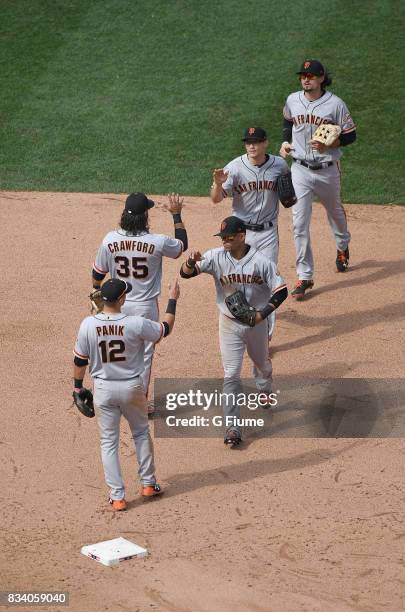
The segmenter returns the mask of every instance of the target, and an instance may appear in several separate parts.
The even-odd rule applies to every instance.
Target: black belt
[[[259,232],[269,228],[273,227],[273,223],[271,222],[267,222],[263,224],[251,224],[245,223],[246,230],[247,229],[255,232]]]
[[[311,165],[306,162],[302,160],[296,159],[294,159],[295,162],[299,164],[312,170],[317,170],[329,167],[333,165],[335,163],[332,161],[319,163],[321,164]]]

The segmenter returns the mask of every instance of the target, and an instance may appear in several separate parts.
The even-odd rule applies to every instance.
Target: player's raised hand
[[[178,277],[176,277],[169,285],[169,298],[177,300],[179,298],[180,294],[180,287],[178,279]]]
[[[213,172],[213,181],[215,185],[221,186],[227,180],[228,176],[228,171],[224,171],[223,167],[218,169],[214,169]]]
[[[163,208],[168,211],[172,214],[176,214],[181,212],[183,204],[184,198],[179,195],[178,193],[173,192],[168,194],[168,202],[167,202],[163,204]]]
[[[282,144],[279,152],[281,157],[285,158],[290,155],[292,150],[294,150],[294,146],[289,143],[286,141],[282,143]]]
[[[189,259],[195,261],[195,262],[200,261],[202,261],[204,258],[199,250],[191,250],[190,252]]]

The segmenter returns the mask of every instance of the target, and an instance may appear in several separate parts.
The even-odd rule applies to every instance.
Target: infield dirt
[[[73,345],[80,321],[88,312],[91,266],[102,236],[117,225],[125,196],[111,194],[0,193],[3,275],[1,333],[3,414],[0,447],[2,458],[1,590],[70,591],[70,610],[267,611],[397,611],[405,608],[404,439],[300,439],[254,438],[242,450],[229,451],[220,440],[155,440],[158,477],[165,490],[163,498],[142,506],[137,491],[137,466],[127,424],[122,427],[122,465],[127,486],[128,512],[116,514],[109,509],[102,471],[96,422],[83,418],[71,405]],[[335,273],[335,249],[322,207],[315,204],[311,228],[316,265],[315,288],[301,304],[289,298],[279,309],[276,332],[271,345],[274,373],[325,378],[403,378],[405,366],[404,335],[405,307],[405,208],[393,206],[345,205],[352,234],[350,270],[344,274]],[[206,275],[182,282],[175,331],[156,350],[153,373],[161,377],[222,377],[214,288],[211,277]],[[184,217],[191,247],[203,250],[219,244],[213,235],[229,211],[229,204],[212,205],[207,198],[185,198]],[[122,536],[150,549],[149,558],[126,562],[116,569],[107,568],[79,554],[82,545]],[[294,251],[289,210],[280,210],[280,270],[291,289],[295,281]],[[151,213],[152,231],[173,234],[172,218],[158,205]],[[168,281],[178,273],[180,261],[165,260],[161,304],[165,305]],[[250,376],[250,365],[246,357],[243,375]]]

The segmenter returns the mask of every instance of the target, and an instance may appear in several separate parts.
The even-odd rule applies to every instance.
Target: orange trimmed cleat
[[[300,279],[297,283],[294,289],[291,293],[291,296],[297,300],[301,300],[304,299],[305,293],[308,289],[312,289],[314,285],[314,284],[313,280]]]
[[[339,272],[345,272],[349,266],[349,250],[348,248],[344,251],[337,250],[336,265],[338,273]]]
[[[140,490],[140,493],[144,501],[148,501],[162,494],[163,494],[163,492],[159,484],[156,484],[152,485],[142,486]]]
[[[127,508],[126,500],[125,499],[117,500],[112,500],[110,497],[109,502],[112,506],[112,508],[116,511],[125,511]]]

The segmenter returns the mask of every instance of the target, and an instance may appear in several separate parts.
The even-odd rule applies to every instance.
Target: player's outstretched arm
[[[289,120],[284,117],[283,126],[282,137],[283,135],[283,141],[279,153],[281,157],[285,158],[291,154],[291,151],[295,149],[291,143],[292,138],[292,134],[293,122]]]
[[[188,259],[182,265],[180,271],[180,276],[183,278],[190,278],[197,275],[196,265],[197,261],[201,261],[203,258],[200,251],[192,250]]]
[[[268,304],[260,311],[256,312],[256,324],[268,317],[272,312],[274,312],[288,296],[288,290],[285,284],[281,285],[275,289]]]
[[[92,273],[92,286],[94,290],[96,290],[100,289],[102,281],[103,281],[106,275],[105,273],[101,273],[96,271],[93,266]]]
[[[175,233],[175,238],[179,240],[183,243],[183,251],[186,251],[188,247],[188,241],[187,232],[184,224],[182,220],[181,214],[183,206],[184,198],[177,193],[172,192],[168,194],[168,202],[164,204],[164,208],[172,214],[173,218]]]
[[[223,185],[228,177],[228,172],[221,168],[219,169],[214,169],[213,174],[213,183],[211,187],[210,196],[213,203],[218,203],[222,201],[224,197],[223,189]]]
[[[165,330],[163,335],[165,336],[169,335],[173,328],[175,320],[177,301],[180,295],[180,288],[177,276],[174,281],[169,284],[169,298],[168,303],[165,314],[162,320],[163,325]]]
[[[88,360],[82,360],[76,357],[74,358],[73,371],[74,387],[74,391],[79,392],[83,385],[83,381],[85,374],[87,366]]]

